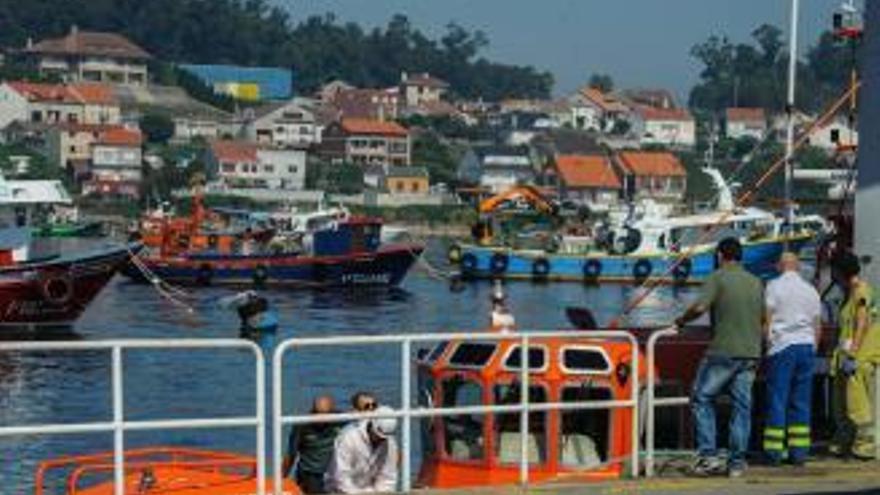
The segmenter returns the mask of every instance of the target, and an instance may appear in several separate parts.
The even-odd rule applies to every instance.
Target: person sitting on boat
[[[295,480],[300,489],[306,494],[327,493],[324,484],[324,478],[334,450],[335,440],[342,427],[340,423],[313,423],[296,426],[292,429],[289,437],[287,454],[284,459],[282,469],[283,476],[288,476],[295,464],[296,468]],[[320,396],[314,399],[311,414],[331,414],[335,412],[335,404],[333,398],[329,396]]]
[[[505,297],[501,288],[500,284],[496,285],[492,295],[491,330],[503,333],[514,332],[516,325],[515,319],[506,304]]]
[[[378,407],[377,401],[374,395],[365,391],[359,391],[352,395],[350,400],[351,402],[352,410],[358,412],[368,412],[373,411]]]
[[[837,254],[832,261],[832,275],[835,281],[846,290],[846,298],[839,310],[838,322],[839,326],[838,346],[833,355],[831,372],[834,376],[832,402],[835,424],[835,433],[832,442],[832,452],[843,455],[852,454],[859,458],[874,458],[874,411],[877,406],[872,399],[875,368],[880,362],[880,320],[877,316],[877,309],[871,285],[861,277],[861,262],[855,254],[845,251]]]
[[[327,489],[332,493],[389,493],[396,491],[398,478],[397,466],[399,458],[397,444],[394,437],[397,427],[397,420],[393,418],[377,418],[357,422],[346,426],[336,438],[333,453],[325,480]],[[394,411],[388,406],[380,406],[374,412],[381,414],[390,414]]]
[[[728,237],[720,242],[717,249],[719,268],[706,279],[700,298],[674,322],[679,328],[711,309],[713,315],[712,340],[698,368],[692,391],[692,410],[696,429],[697,459],[691,470],[693,474],[700,476],[719,474],[724,471],[724,463],[717,458],[715,401],[724,390],[730,393],[733,406],[731,417],[727,467],[728,476],[737,477],[743,475],[751,424],[752,390],[762,346],[764,305],[763,287],[761,281],[742,267],[742,246],[736,238]]]

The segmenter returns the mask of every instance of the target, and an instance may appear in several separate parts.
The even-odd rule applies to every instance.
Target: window
[[[31,121],[34,122],[41,122],[42,120],[42,113],[38,111],[32,111],[31,114]]]
[[[294,174],[298,173],[298,167],[296,166],[289,166],[288,171],[289,169],[289,173]]]
[[[561,416],[559,450],[559,462],[565,466],[590,467],[597,467],[608,458],[608,440],[610,436],[610,409],[596,409],[594,410],[576,410],[562,411]],[[603,401],[612,399],[610,390],[604,387],[594,386],[587,382],[580,385],[572,385],[564,387],[561,392],[561,402],[571,402]]]
[[[402,193],[404,190],[404,182],[402,181],[396,181],[395,184],[395,189],[398,193]]]
[[[414,193],[419,191],[419,184],[417,181],[413,181],[411,184],[410,191]]]
[[[446,452],[450,458],[458,460],[481,460],[484,456],[484,426],[485,416],[474,414],[443,417],[442,422],[444,426],[445,436],[444,440]],[[442,407],[458,407],[482,405],[482,386],[478,383],[459,376],[455,376],[442,381]]]
[[[547,348],[543,347],[529,346],[529,351],[528,362],[530,370],[543,370],[546,365]],[[515,345],[510,348],[504,361],[504,367],[511,370],[519,370],[521,367],[521,345]]]
[[[76,151],[76,147],[75,145],[71,145],[69,148],[69,152],[71,153],[75,153]]]
[[[274,166],[272,165],[264,165],[264,172],[267,173],[274,173]]]
[[[567,347],[562,350],[562,368],[569,373],[606,374],[611,372],[611,364],[604,350],[598,347],[593,347],[583,346],[581,347]]]
[[[520,445],[521,441],[520,426],[520,413],[503,413],[496,416],[495,427],[495,449],[499,462],[506,464],[518,464],[520,457]],[[528,462],[534,464],[547,462],[547,444],[546,439],[547,431],[546,412],[542,411],[529,412],[528,451]],[[519,404],[521,399],[521,384],[515,381],[508,384],[498,384],[493,387],[493,403],[497,405],[512,405]],[[543,386],[535,384],[529,387],[529,403],[547,403],[547,391]]]
[[[449,364],[461,367],[476,368],[480,368],[486,365],[495,353],[497,346],[495,343],[461,343],[455,350],[449,360]]]

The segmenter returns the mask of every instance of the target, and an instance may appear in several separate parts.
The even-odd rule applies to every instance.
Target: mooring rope
[[[187,298],[194,299],[195,295],[162,279],[146,265],[139,255],[127,247],[129,256],[132,263],[156,291],[163,298],[176,305],[185,309],[190,313],[195,313],[195,307],[183,299]]]

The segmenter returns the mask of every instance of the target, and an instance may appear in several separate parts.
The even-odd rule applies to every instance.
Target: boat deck
[[[684,476],[685,461],[668,464],[662,476],[651,479],[627,480],[590,484],[568,484],[563,480],[558,483],[533,485],[527,489],[518,489],[509,486],[442,491],[427,490],[419,493],[453,495],[498,495],[514,493],[525,493],[567,495],[609,495],[638,494],[667,495],[682,494],[707,495],[740,494],[760,495],[824,493],[829,494],[880,494],[880,461],[867,462],[854,460],[820,459],[800,468],[786,466],[775,468],[760,466],[751,466],[742,478],[732,480],[725,477],[697,478]]]

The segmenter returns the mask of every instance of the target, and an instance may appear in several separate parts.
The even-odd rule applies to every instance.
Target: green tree
[[[611,92],[614,88],[614,84],[613,80],[611,76],[607,74],[595,73],[590,76],[588,83],[588,86],[591,88],[597,89],[605,93]]]
[[[456,184],[457,178],[458,160],[450,146],[443,143],[438,135],[432,132],[426,132],[418,135],[413,141],[412,160],[414,165],[426,167],[432,183]]]
[[[143,115],[139,121],[139,126],[141,130],[145,135],[149,143],[166,143],[174,134],[175,125],[170,117],[162,113],[151,112]]]

